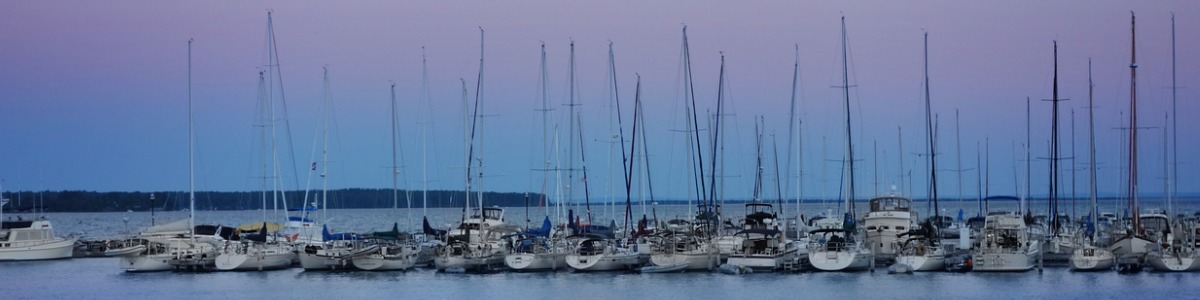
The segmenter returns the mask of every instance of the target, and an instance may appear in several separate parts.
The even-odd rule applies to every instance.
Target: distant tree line
[[[188,191],[126,192],[104,192],[73,190],[55,191],[42,191],[4,192],[0,197],[10,199],[10,204],[3,206],[5,212],[96,212],[149,211],[151,207],[158,211],[177,211],[189,208]],[[428,200],[428,207],[461,207],[465,198],[463,191],[432,190],[423,198],[422,191],[399,191],[394,201],[392,189],[375,189],[351,188],[328,191],[327,207],[333,209],[364,208],[407,208],[410,202],[413,208],[421,207],[423,199]],[[288,209],[298,209],[304,203],[320,205],[321,191],[290,191],[274,194],[270,192],[206,192],[195,192],[196,210],[256,210],[264,207],[268,209],[276,207],[283,208],[285,201]],[[537,206],[543,195],[532,193],[519,193],[483,192],[484,204],[488,206],[521,207],[528,205]],[[472,205],[476,203],[478,194],[471,193]]]

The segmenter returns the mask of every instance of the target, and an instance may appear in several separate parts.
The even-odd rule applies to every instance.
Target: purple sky
[[[607,41],[614,42],[624,115],[628,127],[636,72],[641,74],[656,198],[688,198],[687,139],[671,130],[684,128],[681,76],[681,25],[687,23],[697,99],[701,109],[715,109],[720,51],[725,53],[727,90],[725,197],[749,198],[754,178],[754,117],[764,116],[767,134],[776,134],[781,155],[786,155],[788,110],[795,45],[800,49],[805,197],[837,197],[840,166],[844,146],[841,90],[828,87],[841,84],[839,16],[846,15],[849,34],[854,125],[860,198],[876,194],[873,143],[878,143],[880,187],[899,183],[899,152],[917,180],[912,196],[925,197],[923,152],[922,31],[929,31],[932,108],[940,117],[939,169],[957,169],[953,111],[960,109],[963,168],[975,168],[979,143],[991,139],[992,194],[1013,194],[1025,136],[1025,97],[1033,98],[1033,157],[1047,157],[1050,117],[1051,80],[1053,39],[1059,41],[1060,97],[1072,99],[1062,105],[1063,156],[1070,156],[1070,109],[1074,109],[1079,163],[1086,162],[1087,59],[1093,59],[1101,193],[1116,193],[1122,180],[1120,131],[1129,98],[1129,10],[1137,12],[1138,79],[1141,126],[1159,127],[1141,133],[1141,191],[1155,195],[1163,190],[1163,122],[1170,105],[1170,13],[1177,15],[1178,81],[1179,149],[1200,149],[1199,126],[1188,112],[1200,112],[1193,87],[1200,87],[1196,56],[1200,38],[1195,22],[1200,6],[1196,1],[904,1],[765,1],[748,5],[717,1],[645,1],[615,2],[473,1],[343,4],[246,1],[211,3],[140,1],[7,1],[0,5],[0,173],[5,190],[76,189],[107,191],[187,190],[187,40],[194,37],[192,82],[197,136],[197,190],[258,190],[260,172],[256,143],[257,73],[266,62],[266,11],[273,11],[296,162],[302,189],[320,121],[322,66],[329,66],[335,125],[330,146],[330,187],[390,187],[389,80],[397,84],[404,165],[402,187],[422,188],[421,118],[430,117],[429,188],[462,189],[462,111],[458,78],[465,78],[473,96],[478,69],[480,25],[486,30],[483,115],[481,151],[485,164],[483,190],[542,191],[542,146],[539,86],[539,42],[546,42],[553,121],[566,128],[568,42],[576,41],[578,88],[593,199],[606,199],[621,179],[619,162],[610,162],[609,100],[607,78]],[[1198,192],[1195,151],[1180,151],[1180,192]],[[427,49],[431,110],[420,102],[422,46]],[[1034,161],[1032,194],[1046,194],[1047,162]],[[775,197],[770,136],[765,143],[768,199]],[[957,174],[942,172],[941,195],[958,195]],[[964,195],[975,197],[977,169],[964,172]],[[1079,170],[1078,195],[1086,195],[1086,170]],[[904,128],[904,150],[897,150],[897,127]],[[1071,191],[1069,172],[1062,188]]]

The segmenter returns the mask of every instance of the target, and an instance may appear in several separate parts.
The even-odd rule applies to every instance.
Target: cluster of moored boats
[[[781,217],[773,205],[765,203],[746,203],[744,216],[736,222],[722,217],[716,206],[701,205],[693,218],[661,222],[646,219],[625,227],[584,224],[579,220],[555,226],[547,216],[539,228],[524,228],[506,223],[503,208],[491,207],[477,209],[452,230],[435,230],[426,223],[421,232],[386,231],[355,234],[334,233],[304,217],[291,216],[286,224],[261,223],[232,227],[198,225],[189,229],[187,219],[150,227],[128,238],[103,241],[83,241],[55,236],[48,219],[4,221],[0,239],[0,260],[28,260],[69,258],[74,248],[76,255],[117,257],[119,269],[129,272],[178,271],[266,271],[300,267],[307,271],[353,270],[396,271],[424,267],[446,272],[636,271],[649,273],[701,271],[730,273],[812,271],[866,271],[887,265],[888,272],[955,271],[1028,271],[1044,265],[1067,264],[1073,271],[1136,271],[1144,267],[1168,272],[1200,270],[1198,231],[1194,218],[1171,218],[1157,211],[1123,219],[1107,213],[1076,222],[1067,217],[1047,218],[1000,211],[962,221],[944,217],[918,218],[909,199],[897,196],[872,198],[869,211],[860,219],[851,214],[818,216],[810,219]]]

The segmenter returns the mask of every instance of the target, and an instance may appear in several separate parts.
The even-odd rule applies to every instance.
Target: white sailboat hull
[[[945,260],[946,256],[944,252],[939,250],[937,251],[931,251],[923,255],[898,255],[896,258],[896,264],[903,264],[909,266],[914,271],[940,271],[945,270]]]
[[[823,250],[810,251],[809,256],[809,263],[818,270],[823,271],[860,271],[868,269],[871,259],[871,255],[862,251],[843,250],[839,251],[831,251]]]
[[[976,253],[973,258],[974,260],[974,271],[981,272],[1019,272],[1032,270],[1035,266],[1037,255],[1032,251],[1027,251],[1023,252],[993,253]]]
[[[174,269],[169,262],[173,256],[169,254],[156,254],[154,255],[128,255],[120,257],[120,268],[127,272],[150,272],[166,271]]]
[[[1106,249],[1089,246],[1085,246],[1084,248],[1075,250],[1069,260],[1069,266],[1072,271],[1102,271],[1111,270],[1115,264],[1115,255]]]
[[[299,254],[299,259],[301,267],[305,270],[336,270],[349,268],[352,265],[349,258],[343,258],[339,256],[332,256],[309,253],[302,253]]]
[[[728,257],[726,263],[732,265],[751,268],[756,271],[773,271],[781,269],[785,263],[794,261],[799,253],[799,247],[793,247],[780,253],[766,254],[735,254]]]
[[[564,253],[558,253],[550,252],[548,253],[522,253],[510,254],[505,257],[505,265],[515,271],[546,271],[567,268],[566,257],[568,256]]]
[[[1147,256],[1147,262],[1155,271],[1170,272],[1192,272],[1200,270],[1200,261],[1195,253],[1183,253],[1179,254],[1171,253],[1162,253],[1160,252]]]
[[[585,255],[570,254],[566,256],[566,262],[568,266],[577,271],[609,271],[624,270],[639,263],[638,253],[619,253],[617,254],[607,254]]]
[[[696,252],[682,252],[680,253],[656,253],[650,255],[650,262],[655,265],[662,266],[686,264],[686,270],[712,270],[719,266],[719,258],[717,253]]]
[[[456,269],[460,268],[464,270],[485,270],[493,266],[504,266],[504,260],[505,256],[496,254],[483,257],[467,257],[459,255],[451,256],[440,256],[435,259],[435,266],[437,270],[442,271],[449,269]]]
[[[72,251],[75,239],[54,238],[50,240],[23,242],[17,242],[5,243],[6,247],[0,247],[0,261],[44,260],[70,258],[72,255]]]
[[[411,269],[415,264],[415,255],[410,255],[386,256],[382,254],[376,253],[364,256],[360,256],[353,258],[352,263],[356,269],[371,271],[399,271]]]
[[[290,251],[288,247],[280,245],[263,248],[252,248],[248,251],[238,251],[234,250],[221,253],[216,257],[215,266],[218,270],[227,271],[256,271],[285,269],[290,267],[295,255]]]

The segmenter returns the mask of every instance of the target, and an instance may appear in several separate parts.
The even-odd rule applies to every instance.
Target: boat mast
[[[617,121],[618,133],[618,138],[621,144],[622,166],[622,173],[625,177],[626,201],[624,224],[625,228],[629,228],[629,218],[632,209],[631,195],[634,157],[635,149],[632,145],[636,145],[636,141],[631,141],[631,147],[628,155],[624,152],[625,144],[624,133],[621,114],[619,109],[620,105],[618,84],[616,75],[615,58],[613,43],[609,41],[608,53],[609,59],[609,78],[612,88],[612,92]],[[638,110],[637,94],[635,94],[634,122],[633,130],[637,130]],[[635,93],[640,91],[640,76],[638,76],[638,82]],[[638,136],[636,132],[630,132],[634,139]]]
[[[799,79],[798,44],[795,44],[795,58],[790,102],[789,117],[789,130],[788,134],[789,140],[785,154],[788,155],[785,176],[792,176],[791,168],[793,167],[792,158],[792,147],[795,143],[799,143],[796,159],[797,171],[796,183],[797,187],[797,214],[800,215],[800,204],[802,192],[802,156],[801,154],[803,141],[799,138],[799,127],[801,121],[797,119],[797,111],[796,102]],[[784,205],[780,204],[780,214],[785,215]],[[790,187],[785,188],[784,195],[791,192]],[[790,183],[790,178],[784,182]],[[798,218],[796,222],[801,222]]]
[[[427,210],[428,198],[428,182],[427,175],[428,165],[427,150],[428,146],[427,137],[428,126],[432,120],[427,116],[432,112],[426,112],[426,118],[427,118],[422,127],[422,162],[423,166],[422,171],[423,175],[422,202],[422,212],[423,216],[428,216]],[[426,60],[424,47],[422,47],[422,79],[421,100],[425,101],[428,104],[428,86]],[[427,104],[426,108],[429,109]]]
[[[1058,97],[1058,79],[1057,48],[1057,42],[1055,39],[1054,44],[1054,71],[1053,82],[1052,107],[1051,158],[1050,159],[1051,165],[1049,203],[1050,211],[1049,211],[1051,223],[1050,226],[1051,234],[1057,234],[1059,227],[1057,217],[1058,219],[1059,182],[1060,184],[1059,171],[1059,149],[1058,102],[1065,100]]]
[[[698,124],[698,116],[694,93],[693,81],[691,71],[690,54],[686,32],[687,29],[686,24],[683,28],[683,48],[685,80],[687,86],[686,95],[685,101],[690,101],[690,106],[687,106],[690,110],[692,130],[694,134],[694,142],[696,153],[696,159],[693,165],[699,173],[695,178],[698,191],[698,199],[700,203],[708,204],[707,191],[703,181],[705,174],[703,166],[703,158],[700,134]]]
[[[721,161],[724,162],[723,147],[723,143],[720,142],[724,137],[720,135],[723,117],[722,113],[725,84],[724,76],[725,70],[725,58],[723,53],[720,54],[721,62],[719,72],[717,104],[715,119],[715,123],[712,129],[712,141],[711,158],[709,198],[710,203],[705,208],[708,214],[705,222],[708,226],[708,230],[715,232],[715,229],[718,224],[713,224],[713,219],[718,212],[716,211],[718,195],[717,190],[717,178],[718,146],[721,145]],[[722,173],[721,180],[722,182],[721,189],[720,199],[723,203],[724,197],[724,178]],[[726,167],[722,164],[721,173],[725,172]]]
[[[637,75],[637,82],[635,88],[633,123],[631,133],[632,137],[630,145],[629,157],[629,166],[624,168],[626,176],[625,184],[626,190],[626,202],[624,222],[624,228],[629,228],[631,209],[631,201],[632,173],[638,134],[639,117],[641,108],[640,103],[640,75]],[[622,136],[622,146],[624,142],[624,138]],[[614,82],[614,90],[615,88],[615,80]]]
[[[188,86],[187,90],[188,94],[188,145],[189,185],[189,235],[193,244],[196,242],[195,231],[195,191],[194,168],[194,119],[192,111],[192,45],[193,39],[189,38],[188,43]]]
[[[1019,214],[1031,215],[1031,210],[1027,202],[1030,195],[1031,179],[1031,159],[1030,155],[1031,139],[1031,106],[1029,96],[1026,100],[1027,116],[1027,136],[1026,134],[1027,139],[1024,145],[1025,155],[1025,170],[1026,172],[1024,190],[1023,194],[1020,200],[1020,209]]]
[[[1137,66],[1136,61],[1136,26],[1134,13],[1131,10],[1131,62],[1130,66],[1131,78],[1130,108],[1129,156],[1129,184],[1128,188],[1129,196],[1129,205],[1132,214],[1133,226],[1135,232],[1140,231],[1140,214],[1138,205],[1137,186],[1137,129],[1137,117],[1136,70]]]
[[[932,225],[936,232],[941,226],[937,188],[937,179],[935,137],[934,128],[931,117],[932,118],[928,69],[928,32],[924,33],[924,83],[926,120],[927,126],[930,175],[930,194],[934,207],[933,214],[937,223]]]
[[[542,42],[540,48],[540,85],[539,89],[542,106],[540,111],[542,112],[543,142],[543,168],[542,172],[543,178],[541,191],[542,191],[541,200],[538,205],[545,203],[548,193],[547,189],[549,180],[550,162],[550,154],[551,152],[549,140],[549,111],[550,113],[548,94],[548,73],[546,59],[545,43]],[[549,216],[549,205],[546,203],[547,214]],[[527,217],[527,227],[529,222]]]
[[[575,99],[576,94],[575,89],[575,68],[574,41],[570,40],[570,51],[568,67],[568,128],[568,165],[567,170],[568,180],[566,186],[567,201],[570,201],[578,208],[576,200],[574,197],[574,178],[575,168],[574,163],[575,145],[573,136],[576,134],[575,111],[576,104]],[[589,224],[591,223],[590,208],[587,214]]]
[[[1089,96],[1088,103],[1089,125],[1089,198],[1091,204],[1090,213],[1093,226],[1098,225],[1097,198],[1097,183],[1096,174],[1095,143],[1094,104],[1093,95],[1094,85],[1091,74],[1091,61],[1090,57],[1088,62],[1089,78]],[[1098,230],[1094,230],[1092,236],[1093,240],[1098,239]]]
[[[1178,87],[1176,84],[1176,58],[1175,35],[1175,17],[1172,11],[1171,16],[1171,52],[1172,66],[1171,70],[1172,76],[1172,84],[1171,88],[1172,94],[1171,127],[1172,137],[1171,148],[1172,146],[1171,154],[1172,158],[1171,169],[1171,174],[1167,180],[1169,189],[1167,196],[1168,202],[1168,213],[1173,213],[1172,201],[1177,195],[1178,184],[1171,184],[1171,180],[1178,180],[1178,153],[1177,149],[1178,141],[1177,135],[1178,135],[1177,125],[1178,119],[1177,114],[1176,95]]]
[[[329,167],[328,153],[329,121],[329,89],[330,85],[328,77],[328,71],[327,66],[322,66],[324,75],[323,86],[323,104],[322,121],[324,124],[322,138],[323,142],[322,157],[322,161],[323,165],[320,177],[322,181],[321,210],[322,219],[326,221],[328,217],[327,204],[328,190],[327,179],[327,175]]]
[[[854,204],[855,181],[854,172],[854,160],[851,123],[850,117],[851,115],[848,76],[847,40],[846,33],[845,17],[843,15],[841,19],[842,31],[843,85],[840,87],[843,88],[846,118],[846,140],[847,158],[846,162],[847,166],[846,171],[848,175],[848,186],[845,200],[848,213],[846,213],[852,223],[855,217]]]
[[[391,168],[393,188],[393,211],[398,210],[398,178],[399,172],[397,162],[397,130],[398,130],[395,94],[395,83],[390,84],[390,101],[391,109],[390,113],[391,117],[391,136],[392,164]],[[409,225],[411,225],[411,208],[408,212],[408,217]]]

